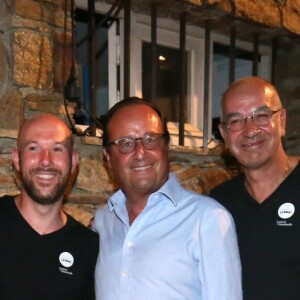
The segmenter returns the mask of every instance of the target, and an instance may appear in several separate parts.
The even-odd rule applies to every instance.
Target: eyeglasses
[[[136,138],[126,137],[113,141],[108,144],[108,146],[112,145],[116,145],[119,152],[123,154],[127,154],[131,153],[135,150],[137,142],[140,141],[145,149],[149,150],[153,150],[157,149],[160,145],[161,139],[166,136],[164,135],[166,134],[156,133],[148,133],[142,137]]]
[[[254,124],[258,126],[262,126],[266,125],[270,123],[274,114],[282,110],[283,109],[279,109],[274,111],[267,107],[260,107],[254,111],[251,116],[247,117],[239,113],[235,113],[224,116],[222,124],[226,126],[229,129],[233,131],[238,131],[242,130],[245,126],[246,122],[246,120],[251,119]]]

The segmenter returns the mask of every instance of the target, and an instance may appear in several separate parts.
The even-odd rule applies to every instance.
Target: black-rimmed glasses
[[[265,107],[259,107],[253,112],[251,116],[245,116],[239,113],[235,113],[226,115],[222,118],[222,124],[229,129],[233,131],[239,131],[245,128],[246,120],[251,119],[254,124],[258,126],[264,126],[270,123],[274,114],[282,110],[283,109],[273,110],[269,109],[271,108]]]
[[[154,150],[161,146],[161,138],[165,137],[165,134],[159,133],[149,133],[147,134],[146,134],[142,137],[136,138],[128,137],[124,137],[108,143],[108,146],[112,145],[116,145],[119,152],[123,154],[127,154],[131,153],[135,150],[137,142],[140,141],[145,149],[150,150]]]

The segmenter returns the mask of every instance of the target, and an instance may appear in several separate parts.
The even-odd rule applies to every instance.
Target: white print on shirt
[[[294,212],[295,212],[295,208],[293,204],[291,203],[285,203],[281,205],[278,210],[278,216],[282,219],[284,219],[284,221],[277,221],[277,225],[280,226],[291,226],[294,224],[286,222],[286,219],[288,219],[293,216]]]
[[[66,274],[72,275],[74,274],[67,269],[67,268],[72,266],[74,262],[74,257],[68,252],[62,252],[59,257],[59,260],[61,264],[62,265],[66,268],[60,267],[59,266],[59,271]]]
[[[286,219],[291,218],[295,211],[295,208],[293,204],[291,203],[285,203],[283,204],[279,207],[278,212],[279,217],[283,219]]]

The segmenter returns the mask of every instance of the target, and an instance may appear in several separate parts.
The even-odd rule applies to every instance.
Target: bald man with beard
[[[10,196],[5,196],[0,199],[0,235],[1,239],[0,256],[0,299],[11,300],[42,300],[67,299],[72,300],[95,299],[94,284],[94,270],[98,253],[98,236],[63,211],[63,203],[65,190],[78,164],[78,154],[74,147],[71,132],[64,122],[56,116],[48,114],[41,114],[25,122],[20,129],[17,142],[17,146],[12,152],[12,159],[14,167],[21,181],[20,194],[14,197]]]

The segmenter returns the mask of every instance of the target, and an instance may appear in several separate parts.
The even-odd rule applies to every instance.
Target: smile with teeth
[[[32,175],[33,175],[37,178],[41,180],[51,180],[58,176],[60,172],[58,170],[52,169],[45,170],[43,169],[38,169],[34,171],[33,171]]]
[[[41,179],[51,179],[55,177],[55,174],[51,173],[50,174],[48,173],[43,173],[41,174],[39,173],[34,175],[37,175],[35,176]]]
[[[150,165],[146,165],[148,166],[134,167],[131,169],[137,171],[142,171],[150,168],[152,166]]]

